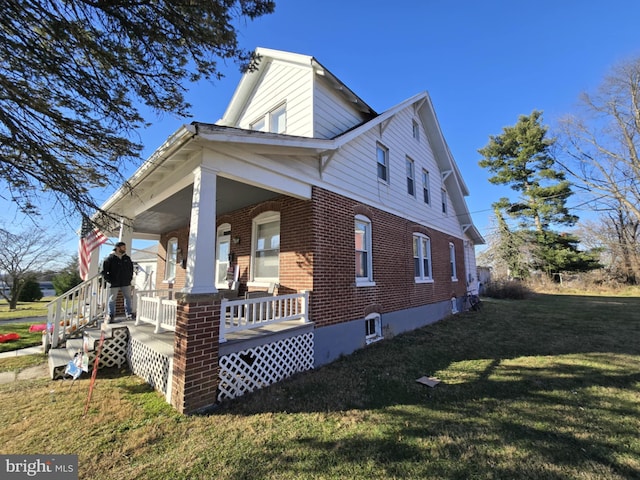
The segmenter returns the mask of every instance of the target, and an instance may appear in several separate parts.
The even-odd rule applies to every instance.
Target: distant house
[[[145,290],[155,290],[156,286],[156,281],[158,258],[158,245],[156,244],[141,250],[134,250],[130,255],[135,267],[134,285],[135,289],[140,291]]]
[[[259,48],[260,68],[243,76],[221,120],[215,123],[194,122],[177,130],[129,179],[130,188],[120,188],[102,207],[123,220],[121,226],[107,233],[128,242],[137,238],[158,240],[158,257],[154,287],[178,291],[176,317],[168,328],[175,331],[171,362],[161,364],[170,376],[165,392],[170,402],[181,411],[197,411],[223,398],[266,385],[297,371],[320,366],[372,343],[436,321],[452,313],[452,297],[460,298],[478,282],[474,247],[485,242],[473,222],[465,200],[469,190],[442,134],[429,95],[423,91],[379,114],[312,56]],[[298,314],[289,312],[286,301],[295,301]],[[251,297],[255,292],[270,298]]]

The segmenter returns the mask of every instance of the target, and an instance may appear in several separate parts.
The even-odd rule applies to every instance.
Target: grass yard
[[[18,302],[16,310],[10,310],[8,303],[5,299],[0,299],[0,325],[2,324],[2,320],[17,319],[33,317],[47,317],[47,305],[54,297],[45,297],[39,301],[33,302]]]
[[[0,454],[78,453],[81,479],[447,479],[640,479],[640,298],[566,295],[538,295],[523,301],[485,301],[483,312],[458,315],[425,328],[379,342],[315,371],[308,372],[225,405],[211,415],[185,417],[174,412],[158,394],[140,380],[123,372],[100,372],[87,417],[82,417],[89,381],[84,379],[72,382],[25,381],[0,386]],[[431,389],[414,381],[422,375],[437,376],[443,382]]]
[[[0,344],[0,353],[38,345],[42,345],[42,332],[29,332],[29,329],[33,323],[4,323],[0,320],[0,334],[17,333],[20,338],[16,340],[8,341]]]

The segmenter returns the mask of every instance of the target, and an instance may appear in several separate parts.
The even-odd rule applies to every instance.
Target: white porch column
[[[96,247],[91,253],[88,268],[88,279],[92,278],[99,273],[101,257],[100,259],[100,251],[101,251],[100,247]]]
[[[119,241],[126,243],[127,247],[127,254],[131,256],[132,250],[133,230],[132,223],[131,219],[121,218],[120,224],[120,228],[118,240]]]
[[[216,210],[216,191],[217,171],[206,166],[201,165],[193,171],[194,179],[189,238],[185,286],[182,291],[191,294],[214,293],[218,291],[215,286],[215,268]]]

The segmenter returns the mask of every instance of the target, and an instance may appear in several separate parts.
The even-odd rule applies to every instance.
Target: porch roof
[[[284,194],[300,197],[300,189],[288,191],[287,184],[299,183],[305,184],[299,172],[286,172],[294,160],[306,159],[312,163],[317,162],[318,155],[333,145],[331,140],[326,140],[254,131],[196,122],[180,128],[142,164],[125,185],[119,188],[105,203],[102,208],[114,215],[131,219],[135,238],[156,239],[163,232],[184,226],[189,222],[193,191],[193,170],[203,162],[203,151],[223,153],[225,159],[214,166],[218,173],[216,189],[216,216]],[[283,181],[269,183],[265,174],[258,179],[241,176],[247,169],[237,163],[272,173],[271,178],[282,177]],[[261,160],[267,157],[280,159],[277,165],[266,166]],[[119,226],[113,225],[113,231],[105,228],[107,234],[116,235]],[[237,156],[238,146],[242,149],[245,159]]]

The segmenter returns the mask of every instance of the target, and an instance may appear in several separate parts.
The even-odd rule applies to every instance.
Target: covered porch
[[[313,324],[308,320],[307,313],[308,292],[300,294],[233,300],[221,299],[221,322],[218,360],[219,368],[217,402],[232,399],[260,388],[276,383],[293,374],[313,368]],[[169,312],[177,310],[177,300],[170,298],[170,293],[153,292],[137,292],[137,297],[150,305],[156,305],[155,312],[161,311],[163,320],[153,318],[153,308],[149,308],[145,314],[139,314],[135,321],[123,322],[129,329],[130,340],[128,352],[128,361],[132,371],[146,381],[164,395],[167,401],[171,403],[174,367],[175,319]]]
[[[264,375],[251,383],[255,387],[226,390],[231,378],[248,378],[243,369],[260,370],[260,358],[266,357],[264,374],[288,356],[286,372],[313,367],[313,328],[309,318],[309,291],[313,287],[308,254],[308,241],[284,248],[280,241],[280,222],[294,225],[297,219],[284,219],[290,213],[310,210],[311,185],[301,181],[300,172],[290,172],[290,158],[308,158],[309,171],[317,172],[317,148],[305,146],[306,140],[291,140],[297,145],[287,145],[281,138],[268,145],[253,143],[256,133],[220,131],[201,124],[180,129],[134,174],[127,185],[114,194],[102,208],[112,216],[121,219],[104,233],[130,245],[135,240],[158,241],[157,290],[136,291],[136,329],[147,329],[160,338],[173,338],[170,387],[164,395],[179,411],[190,412],[205,408],[221,397],[232,398],[239,392],[273,382]],[[290,342],[300,336],[304,336],[304,352],[290,345],[271,347],[271,353],[265,353],[269,340]],[[262,292],[274,283],[280,284],[277,295],[252,298],[245,293]],[[90,272],[97,275],[99,264],[97,255],[91,257]],[[256,228],[256,214],[265,226]],[[132,333],[132,344],[141,343]],[[153,344],[154,340],[149,336],[146,343]]]

